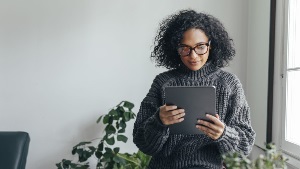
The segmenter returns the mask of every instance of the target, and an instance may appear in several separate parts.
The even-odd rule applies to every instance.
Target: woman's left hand
[[[225,125],[220,120],[220,118],[218,114],[215,115],[217,116],[213,116],[209,114],[208,114],[205,116],[213,122],[213,123],[202,120],[198,120],[198,125],[196,125],[196,129],[197,128],[203,132],[208,136],[214,140],[216,140],[221,137],[224,131]]]

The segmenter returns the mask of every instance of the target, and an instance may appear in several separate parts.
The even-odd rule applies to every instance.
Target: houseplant
[[[266,146],[265,155],[261,155],[256,159],[252,161],[246,157],[241,155],[237,153],[232,153],[224,155],[223,154],[223,159],[227,169],[285,169],[287,168],[286,163],[287,159],[283,157],[282,153],[276,149],[276,146],[272,143],[268,143],[270,144],[266,144]]]
[[[88,141],[81,142],[74,146],[72,150],[72,154],[78,156],[78,161],[74,162],[73,161],[64,159],[60,162],[56,164],[57,169],[87,169],[91,168],[87,160],[92,157],[95,156],[97,160],[97,169],[107,168],[116,169],[143,169],[147,168],[149,162],[151,157],[142,153],[141,151],[132,154],[126,153],[120,153],[120,147],[114,146],[116,142],[120,141],[126,143],[128,138],[124,135],[126,127],[126,123],[135,118],[137,116],[132,111],[134,104],[128,101],[122,101],[108,112],[106,115],[102,115],[98,118],[97,123],[102,122],[105,126],[105,130],[101,139],[95,139]],[[93,144],[96,140],[100,141],[94,146]]]

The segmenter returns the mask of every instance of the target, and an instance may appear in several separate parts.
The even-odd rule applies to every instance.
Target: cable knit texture
[[[149,169],[182,169],[192,167],[199,167],[207,169],[220,169],[222,166],[222,160],[221,155],[230,152],[238,152],[247,155],[250,153],[255,139],[255,133],[251,125],[249,107],[245,98],[241,83],[236,76],[213,66],[212,64],[206,63],[202,68],[197,71],[192,71],[187,68],[181,68],[167,71],[156,76],[148,93],[142,102],[134,125],[133,140],[139,149],[145,153],[152,156]],[[222,136],[218,140],[214,140],[203,134],[196,135],[174,134],[170,134],[168,126],[162,124],[159,118],[159,107],[165,104],[165,86],[216,86],[216,109],[221,121],[225,124],[225,129]]]

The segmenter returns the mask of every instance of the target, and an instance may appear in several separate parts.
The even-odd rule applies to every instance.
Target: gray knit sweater
[[[199,71],[192,71],[186,68],[174,69],[157,75],[148,93],[142,102],[134,125],[133,136],[133,141],[141,151],[152,156],[149,169],[181,169],[198,166],[202,168],[213,169],[220,169],[222,166],[222,160],[221,155],[228,152],[238,152],[247,155],[250,153],[255,139],[255,133],[251,126],[249,107],[245,98],[241,83],[236,76],[213,66],[212,64],[206,63]],[[216,109],[221,121],[225,124],[225,129],[222,136],[218,140],[214,140],[203,134],[196,135],[174,134],[170,134],[168,126],[164,125],[160,120],[158,115],[159,111],[159,107],[165,104],[165,99],[164,90],[166,86],[216,86]]]

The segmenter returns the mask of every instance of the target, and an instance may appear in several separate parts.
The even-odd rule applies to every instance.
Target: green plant
[[[266,146],[265,155],[261,155],[256,159],[253,161],[249,160],[248,158],[237,153],[232,153],[224,155],[223,156],[224,163],[226,164],[227,169],[275,169],[277,168],[284,169],[287,167],[286,164],[287,159],[283,157],[282,153],[279,151],[277,151],[276,146],[272,143],[268,144],[266,144]]]
[[[116,147],[112,146],[119,141],[126,143],[128,139],[123,133],[125,133],[126,123],[135,118],[136,116],[134,112],[132,112],[134,105],[133,103],[126,101],[122,101],[116,106],[110,110],[107,114],[103,115],[98,118],[97,123],[102,122],[105,126],[104,136],[100,139],[95,139],[91,141],[81,142],[73,147],[72,152],[73,155],[78,155],[78,162],[73,162],[70,160],[63,159],[62,161],[56,164],[58,169],[89,169],[89,164],[87,161],[90,157],[95,156],[97,159],[97,164],[96,168],[99,169],[105,168],[112,169],[146,169],[149,163],[151,157],[142,153],[141,151],[132,154],[126,153],[120,153],[120,147]],[[96,147],[91,144],[96,140],[100,140]]]

